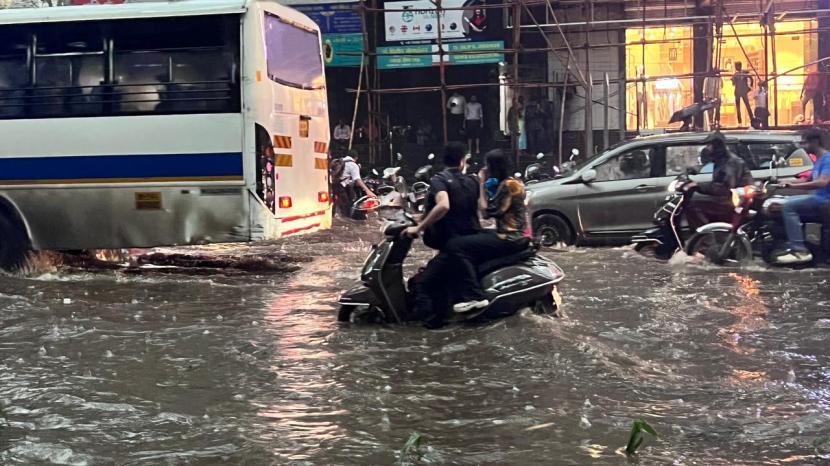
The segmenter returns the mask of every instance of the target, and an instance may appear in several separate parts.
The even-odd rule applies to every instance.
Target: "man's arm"
[[[376,197],[376,196],[368,187],[363,181],[361,178],[359,178],[355,180],[355,184],[356,184],[364,191],[366,195],[372,197]]]
[[[449,197],[446,191],[441,191],[436,194],[436,204],[422,220],[417,226],[408,227],[402,234],[412,237],[416,237],[424,232],[428,228],[436,223],[444,217],[450,211],[450,204]]]
[[[821,175],[817,180],[795,183],[781,183],[781,187],[796,189],[807,190],[820,189],[826,187],[830,182],[830,175]]]

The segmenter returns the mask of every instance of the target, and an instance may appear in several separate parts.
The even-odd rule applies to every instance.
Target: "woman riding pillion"
[[[457,269],[460,301],[453,306],[454,311],[462,313],[486,307],[489,303],[481,287],[477,274],[477,266],[490,260],[520,252],[528,247],[528,237],[525,207],[525,188],[522,182],[512,177],[508,159],[501,150],[492,150],[485,155],[485,166],[479,173],[479,207],[484,218],[492,218],[496,220],[496,229],[454,238],[448,242],[446,250]]]

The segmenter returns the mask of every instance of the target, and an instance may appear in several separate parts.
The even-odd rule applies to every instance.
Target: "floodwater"
[[[660,437],[647,436],[639,453],[640,464],[827,464],[830,430],[830,344],[829,270],[718,269],[690,264],[665,264],[638,257],[627,249],[580,249],[548,253],[568,274],[561,288],[566,316],[554,319],[525,313],[486,325],[429,331],[418,327],[353,326],[336,322],[333,300],[352,283],[378,225],[347,225],[328,232],[278,243],[272,249],[313,259],[293,274],[253,275],[124,274],[112,271],[35,272],[23,277],[0,278],[0,464],[249,464],[343,465],[440,464],[627,464],[623,451],[633,420],[646,419]],[[421,446],[401,458],[400,450],[413,431],[422,434]]]

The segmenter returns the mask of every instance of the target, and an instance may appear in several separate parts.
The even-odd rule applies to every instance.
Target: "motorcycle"
[[[527,185],[549,180],[556,178],[558,174],[558,167],[553,166],[551,171],[545,170],[544,163],[545,154],[539,153],[535,158],[539,161],[528,165],[525,169],[523,177],[524,181]]]
[[[344,322],[402,323],[419,320],[422,316],[415,315],[413,309],[414,297],[404,278],[403,265],[414,239],[400,236],[404,229],[417,223],[410,215],[403,213],[399,219],[387,221],[382,228],[384,240],[373,246],[361,269],[360,284],[343,294],[339,301],[338,320]],[[512,314],[529,305],[536,313],[547,314],[555,313],[561,304],[556,285],[564,278],[564,272],[553,262],[537,255],[528,242],[528,248],[522,252],[486,262],[477,268],[490,305],[474,312],[461,314],[447,311],[451,322],[462,322],[500,317]]]
[[[783,262],[775,252],[784,249],[787,241],[781,213],[787,198],[775,193],[779,187],[774,178],[760,186],[749,186],[732,190],[732,199],[736,214],[732,224],[724,223],[715,223],[704,226],[706,232],[697,232],[689,242],[690,254],[700,250],[708,251],[707,258],[714,263],[720,265],[739,257],[745,261],[751,260],[754,255],[760,255],[765,263],[776,266],[795,266],[811,264],[817,258],[826,258],[830,248],[830,233],[824,225],[830,225],[829,218],[802,218],[807,245],[814,259],[806,262]]]

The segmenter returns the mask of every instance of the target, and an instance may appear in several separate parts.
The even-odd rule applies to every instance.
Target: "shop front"
[[[769,78],[768,95],[769,123],[773,126],[790,126],[813,120],[814,115],[813,102],[803,97],[808,74],[818,71],[814,66],[803,67],[818,59],[819,46],[816,20],[794,20],[775,23],[775,34],[765,34],[762,25],[755,23],[724,24],[721,43],[719,67],[722,77],[720,123],[725,128],[748,127],[750,121],[747,109],[742,108],[741,126],[738,121],[735,87],[732,81],[739,62],[751,83],[747,99],[752,110],[756,110],[759,84]],[[634,131],[675,128],[680,125],[668,123],[673,112],[693,103],[695,83],[702,88],[703,76],[693,77],[694,40],[691,25],[626,29],[626,73],[627,130]],[[716,47],[711,47],[712,61],[716,60]]]

